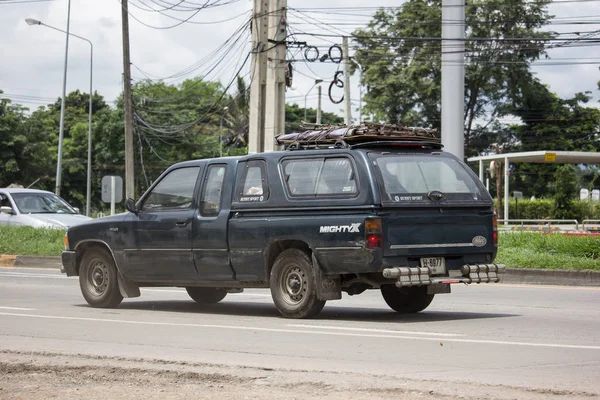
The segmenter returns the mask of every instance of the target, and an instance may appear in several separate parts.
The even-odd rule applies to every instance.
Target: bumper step
[[[383,270],[383,277],[390,279],[397,279],[395,286],[400,287],[419,286],[435,284],[474,283],[484,283],[499,282],[501,274],[505,273],[506,267],[502,264],[467,264],[462,266],[460,270],[462,275],[458,277],[432,277],[430,268],[426,267],[419,267],[415,268],[407,267],[399,267],[387,268]]]

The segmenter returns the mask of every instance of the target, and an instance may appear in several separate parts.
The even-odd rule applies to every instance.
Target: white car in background
[[[79,213],[78,209],[74,208],[61,198],[50,192],[41,190],[18,188],[2,188],[0,191],[0,225],[23,226],[29,226],[39,228],[52,228],[65,229],[92,219]]]

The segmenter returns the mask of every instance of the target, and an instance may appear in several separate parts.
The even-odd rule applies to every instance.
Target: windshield
[[[382,194],[384,194],[388,201],[401,202],[430,201],[427,195],[433,191],[441,191],[447,200],[474,200],[483,199],[480,190],[474,179],[459,162],[454,159],[432,154],[409,155],[405,154],[376,154],[370,153],[371,157],[379,171],[383,182]]]
[[[12,196],[15,203],[20,213],[25,214],[49,213],[72,214],[78,214],[66,201],[55,195],[50,193],[13,193]]]

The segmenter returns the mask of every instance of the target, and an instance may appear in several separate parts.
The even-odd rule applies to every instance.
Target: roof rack
[[[285,146],[286,150],[315,149],[383,147],[396,146],[431,148],[441,149],[441,140],[435,136],[437,130],[424,128],[410,127],[388,124],[365,123],[351,126],[306,124],[300,125],[305,131],[276,136],[277,143]]]

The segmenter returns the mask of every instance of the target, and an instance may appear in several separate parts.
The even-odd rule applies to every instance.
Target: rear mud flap
[[[120,272],[117,272],[118,276],[118,282],[119,290],[121,294],[124,298],[129,298],[140,297],[140,290],[138,285],[132,282],[127,280],[122,276]]]
[[[312,259],[313,267],[315,271],[316,288],[317,296],[318,300],[337,300],[342,298],[341,285],[341,278],[338,276],[328,276],[323,273],[319,263],[313,252]]]

